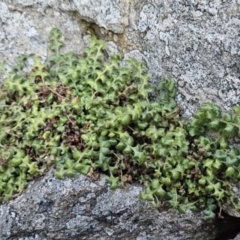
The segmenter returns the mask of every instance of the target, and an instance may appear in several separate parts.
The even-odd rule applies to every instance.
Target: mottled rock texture
[[[86,33],[86,27],[92,27],[99,37],[116,44],[119,50],[125,53],[138,50],[143,55],[153,77],[154,82],[167,77],[174,78],[178,84],[179,91],[178,102],[183,106],[183,114],[186,118],[191,116],[198,105],[208,101],[215,102],[226,109],[239,102],[240,68],[240,40],[239,36],[240,22],[240,0],[217,0],[209,1],[189,0],[185,1],[179,0],[145,0],[141,1],[133,0],[63,0],[59,1],[55,0],[48,1],[40,0],[2,0],[0,4],[0,58],[12,64],[19,53],[35,53],[42,56],[47,56],[47,39],[50,29],[55,26],[63,32],[66,44],[66,50],[81,51],[84,46],[84,37]]]
[[[185,110],[184,116],[190,116],[193,112],[197,104],[201,104],[207,101],[215,102],[225,107],[235,104],[239,102],[240,54],[239,48],[240,44],[239,32],[240,22],[240,13],[239,9],[240,5],[240,1],[235,0],[225,1],[218,0],[208,1],[190,0],[186,1],[176,0],[171,0],[165,1],[158,0],[154,1],[139,1],[134,5],[135,13],[134,21],[136,25],[128,27],[140,33],[141,38],[132,38],[142,49],[142,51],[148,61],[148,65],[155,79],[164,78],[168,76],[174,78],[178,82],[179,90],[178,100]]]
[[[240,0],[234,0],[141,0],[26,0],[0,0],[0,61],[6,61],[8,67],[12,67],[18,55],[22,53],[33,53],[45,57],[49,54],[47,50],[49,32],[54,27],[58,27],[62,32],[66,46],[62,51],[72,51],[80,53],[86,44],[89,36],[89,29],[93,30],[98,37],[108,41],[108,52],[120,51],[128,56],[134,56],[145,60],[153,77],[153,83],[170,76],[177,81],[179,93],[177,99],[182,108],[184,117],[191,117],[198,105],[210,101],[219,104],[224,110],[239,102],[240,90]],[[214,239],[216,235],[216,229],[212,222],[208,223],[202,216],[190,213],[183,215],[174,212],[150,210],[148,204],[140,202],[137,197],[141,187],[133,186],[127,191],[119,190],[112,192],[104,183],[104,176],[101,181],[94,183],[81,175],[74,179],[68,179],[61,181],[54,179],[51,171],[47,176],[34,182],[23,195],[11,202],[0,206],[0,240],[15,239],[21,240],[40,239],[157,239]]]
[[[64,240],[69,239],[85,239],[94,240],[98,239],[107,240],[124,239],[128,240],[133,239],[143,240],[147,239],[152,240],[167,239],[171,240],[214,239],[218,230],[214,224],[214,220],[207,220],[200,214],[194,214],[190,212],[182,215],[173,211],[161,210],[160,212],[156,210],[147,202],[140,201],[138,197],[139,193],[142,189],[142,186],[132,186],[127,190],[119,189],[115,191],[110,190],[105,181],[105,176],[101,176],[100,181],[94,182],[86,176],[79,175],[75,178],[62,180],[57,180],[54,176],[51,170],[46,176],[31,184],[29,186],[25,193],[16,199],[0,206],[0,240],[30,240],[35,239],[42,240],[59,239]]]
[[[225,212],[231,216],[235,217],[240,218],[240,211],[234,208],[234,206],[224,205],[224,203],[221,207]],[[232,194],[235,198],[235,202],[240,202],[240,183],[238,182],[236,183],[231,183],[231,190]]]
[[[239,234],[233,239],[236,240],[240,240],[240,234]]]
[[[48,53],[47,50],[49,33],[53,27],[59,27],[64,34],[64,40],[67,44],[65,50],[68,51],[73,51],[80,52],[84,45],[81,36],[84,24],[79,24],[80,19],[74,13],[70,14],[53,7],[55,1],[0,1],[0,61],[6,61],[8,65],[12,66],[19,54],[32,53],[41,56],[46,57]],[[55,4],[58,4],[57,0]]]

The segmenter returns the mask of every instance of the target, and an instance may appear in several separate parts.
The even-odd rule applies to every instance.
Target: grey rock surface
[[[112,191],[105,182],[106,177],[102,175],[99,181],[93,182],[90,178],[80,175],[75,178],[60,180],[56,179],[53,174],[53,169],[47,175],[31,183],[24,194],[6,204],[0,205],[0,240],[28,240],[37,239],[42,240],[59,239],[63,240],[70,239],[86,239],[91,240],[102,239],[107,240],[118,239],[125,240],[135,239],[139,240],[152,239],[156,240],[167,239],[172,240],[215,239],[217,231],[214,221],[205,219],[201,214],[189,212],[185,214],[180,214],[174,211],[160,210],[153,209],[150,203],[140,201],[138,196],[143,187],[134,185],[127,190],[119,189]]]
[[[48,55],[48,39],[50,31],[54,27],[60,28],[63,33],[64,33],[63,40],[66,44],[64,51],[68,51],[81,52],[85,44],[82,38],[82,30],[85,26],[84,23],[79,24],[80,19],[74,13],[70,14],[50,6],[54,4],[54,1],[0,1],[0,62],[6,62],[8,67],[14,66],[17,57],[21,54],[28,54],[33,53],[44,58]]]
[[[73,11],[78,13],[80,18],[84,19],[89,22],[93,22],[102,27],[108,30],[110,30],[116,33],[123,33],[125,29],[128,24],[128,14],[129,6],[128,1],[118,0],[100,0],[96,1],[96,0],[81,1],[77,0],[67,1],[62,0],[60,4],[60,9],[64,11],[71,12]]]
[[[208,101],[216,103],[226,108],[239,102],[239,70],[240,64],[239,59],[240,55],[239,48],[240,44],[239,31],[240,20],[239,19],[240,13],[239,9],[240,5],[240,1],[222,1],[218,0],[210,1],[204,1],[192,0],[188,1],[174,0],[164,1],[159,0],[155,1],[139,1],[134,5],[135,13],[134,21],[136,26],[129,26],[140,34],[141,38],[137,38],[128,33],[129,38],[141,47],[143,53],[148,60],[148,65],[155,79],[170,77],[174,78],[178,83],[179,92],[178,99],[179,103],[183,106],[185,116],[190,116],[198,105]]]
[[[205,102],[214,102],[218,104],[224,109],[228,109],[233,105],[239,103],[240,90],[240,40],[239,36],[240,22],[240,0],[234,0],[224,1],[220,0],[206,1],[190,0],[186,1],[178,0],[145,0],[141,1],[133,0],[93,0],[63,0],[59,1],[55,0],[48,1],[40,0],[2,0],[0,4],[0,58],[12,64],[19,53],[35,53],[42,56],[47,56],[47,38],[51,28],[55,26],[61,29],[65,37],[66,49],[80,53],[84,45],[84,37],[86,26],[94,29],[99,37],[116,43],[124,54],[133,51],[140,51],[146,61],[155,82],[168,77],[175,79],[178,84],[179,93],[177,99],[183,110],[183,117],[191,117],[198,106]]]
[[[228,215],[235,217],[240,218],[240,211],[236,209],[233,205],[234,204],[229,205],[231,204],[222,204],[221,207]],[[235,204],[240,203],[240,183],[238,182],[236,183],[230,183],[232,197],[233,195],[234,197]]]
[[[240,240],[240,233],[233,239],[236,240]]]

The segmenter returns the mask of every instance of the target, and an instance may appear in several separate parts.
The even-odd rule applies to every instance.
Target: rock
[[[189,212],[185,214],[181,214],[172,210],[160,210],[152,209],[152,205],[147,202],[140,201],[138,196],[143,187],[133,184],[128,190],[118,189],[113,192],[105,182],[105,176],[102,174],[99,181],[93,182],[90,178],[80,175],[70,179],[59,180],[54,177],[52,169],[47,175],[31,183],[28,187],[24,194],[13,200],[0,206],[0,240],[24,240],[37,239],[41,240],[56,239],[86,239],[90,240],[101,239],[107,240],[116,239],[136,239],[140,240],[151,239],[188,240],[197,239],[215,239],[217,229],[214,224],[214,220],[208,220],[198,213]]]
[[[116,1],[107,0],[93,1],[95,0],[82,1],[75,0],[71,1],[63,1],[59,4],[60,10],[70,12],[74,11],[78,13],[80,18],[85,20],[89,22],[93,22],[102,27],[108,30],[112,31],[116,33],[123,33],[128,24],[128,1],[114,0]]]
[[[235,217],[240,218],[240,213],[238,208],[237,210],[233,204],[221,204],[220,207],[229,215]],[[239,204],[240,202],[240,190],[239,192],[240,187],[240,183],[238,182],[236,183],[230,183],[231,191],[232,196],[234,196],[234,202],[235,204]],[[239,209],[239,206],[238,207]]]
[[[204,1],[200,2],[196,0],[188,1],[172,0],[166,1],[162,0],[156,1],[145,0],[141,1],[134,0],[130,1],[122,0],[81,1],[53,0],[49,1],[39,0],[22,0],[11,2],[2,0],[0,4],[0,58],[8,62],[8,65],[13,65],[16,58],[20,53],[33,53],[47,57],[47,38],[52,27],[58,27],[63,33],[66,44],[66,51],[71,50],[80,53],[85,45],[84,38],[89,28],[93,30],[101,38],[114,43],[125,53],[132,51],[139,51],[143,55],[155,82],[168,76],[179,82],[179,91],[177,99],[183,110],[183,117],[191,117],[198,106],[205,102],[214,102],[226,109],[240,101],[239,72],[240,40],[238,36],[240,21],[240,1]]]
[[[240,233],[233,239],[236,240],[240,240]]]

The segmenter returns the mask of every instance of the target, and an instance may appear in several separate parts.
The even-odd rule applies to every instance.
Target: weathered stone
[[[236,240],[240,240],[240,233],[233,239]]]
[[[50,31],[54,27],[59,27],[64,34],[64,40],[67,44],[63,51],[68,51],[81,52],[81,51],[85,45],[81,36],[83,32],[84,23],[79,24],[79,18],[75,13],[70,14],[51,7],[54,3],[54,1],[15,1],[10,4],[9,1],[0,1],[0,63],[4,61],[10,68],[15,64],[17,56],[21,54],[28,54],[33,53],[45,58],[48,54],[48,39]]]
[[[191,116],[198,105],[208,101],[214,102],[226,109],[239,102],[239,89],[240,47],[239,30],[240,20],[239,1],[235,0],[225,1],[216,0],[212,1],[203,1],[191,0],[187,1],[175,0],[149,0],[139,1],[135,0],[95,1],[87,0],[77,1],[73,0],[69,1],[65,0],[58,1],[30,0],[11,1],[3,0],[0,4],[0,41],[1,59],[6,59],[11,65],[19,53],[35,53],[42,56],[47,56],[47,37],[51,28],[55,26],[61,29],[64,35],[66,44],[66,50],[70,49],[76,52],[80,52],[84,46],[83,41],[86,27],[92,27],[100,37],[106,40],[115,42],[120,47],[124,53],[138,49],[144,56],[147,63],[154,82],[167,77],[174,78],[179,84],[178,102],[183,108],[183,114],[186,118]],[[88,24],[82,20],[88,21]]]
[[[93,0],[83,1],[74,0],[70,1],[66,1],[62,0],[60,4],[60,9],[64,11],[71,12],[73,11],[78,13],[80,18],[85,20],[89,22],[93,22],[102,27],[108,30],[110,30],[116,33],[123,33],[125,29],[128,24],[128,1],[116,0],[101,0],[97,1]]]
[[[75,178],[60,180],[56,179],[53,174],[53,169],[46,176],[31,183],[24,194],[6,204],[0,205],[0,240],[23,240],[37,239],[41,240],[56,239],[86,239],[90,240],[101,239],[107,240],[118,239],[136,239],[140,240],[149,239],[189,240],[196,239],[215,239],[218,230],[214,224],[214,220],[208,220],[199,213],[195,213],[189,212],[185,214],[180,214],[176,211],[164,209],[160,210],[152,209],[152,205],[147,202],[140,201],[138,196],[143,187],[136,185],[130,186],[128,190],[118,189],[113,192],[105,182],[106,177],[102,175],[99,181],[93,182],[90,178],[80,175]]]
[[[178,100],[183,107],[185,116],[190,116],[194,111],[197,104],[201,104],[208,101],[217,103],[223,107],[225,107],[235,104],[239,101],[239,53],[240,40],[238,36],[239,30],[239,3],[236,1],[203,1],[199,2],[194,0],[188,1],[175,0],[165,1],[157,0],[159,1],[149,1],[139,2],[134,5],[135,15],[133,22],[137,23],[135,27],[131,26],[141,37],[137,38],[129,32],[126,33],[133,42],[141,47],[143,53],[148,60],[148,65],[155,79],[171,77],[180,82]]]
[[[229,205],[231,204],[222,204],[221,207],[225,212],[231,216],[240,218],[240,214],[239,210],[237,210],[233,204]],[[230,183],[231,191],[232,196],[234,196],[234,200],[235,204],[240,203],[240,190],[239,192],[240,187],[240,183],[239,182],[237,183]]]

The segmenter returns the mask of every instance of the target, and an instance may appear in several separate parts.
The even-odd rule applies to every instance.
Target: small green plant
[[[214,216],[217,202],[227,202],[237,206],[230,192],[229,182],[240,178],[238,149],[228,145],[230,138],[239,137],[240,119],[240,107],[234,107],[234,114],[221,113],[219,108],[212,104],[207,104],[197,111],[194,119],[189,123],[183,122],[178,115],[180,110],[175,101],[176,90],[174,81],[170,80],[161,81],[158,87],[153,89],[148,82],[150,78],[147,73],[147,69],[143,63],[133,59],[124,61],[120,55],[106,57],[105,50],[105,42],[93,38],[81,57],[73,53],[60,54],[60,49],[63,45],[60,30],[53,28],[50,35],[50,47],[51,53],[45,64],[39,57],[20,55],[17,66],[8,74],[0,91],[0,201],[9,200],[22,192],[30,180],[39,175],[44,174],[53,164],[56,169],[55,174],[57,178],[72,177],[78,172],[96,179],[99,172],[108,173],[107,181],[112,189],[126,186],[135,180],[147,186],[140,195],[141,199],[155,202],[159,207],[165,204],[184,212],[188,209],[194,210],[199,207],[209,218]],[[31,71],[24,73],[28,57],[33,58],[34,62]],[[218,140],[205,136],[208,131],[216,131],[219,136]],[[150,100],[153,93],[158,94],[154,100]]]

